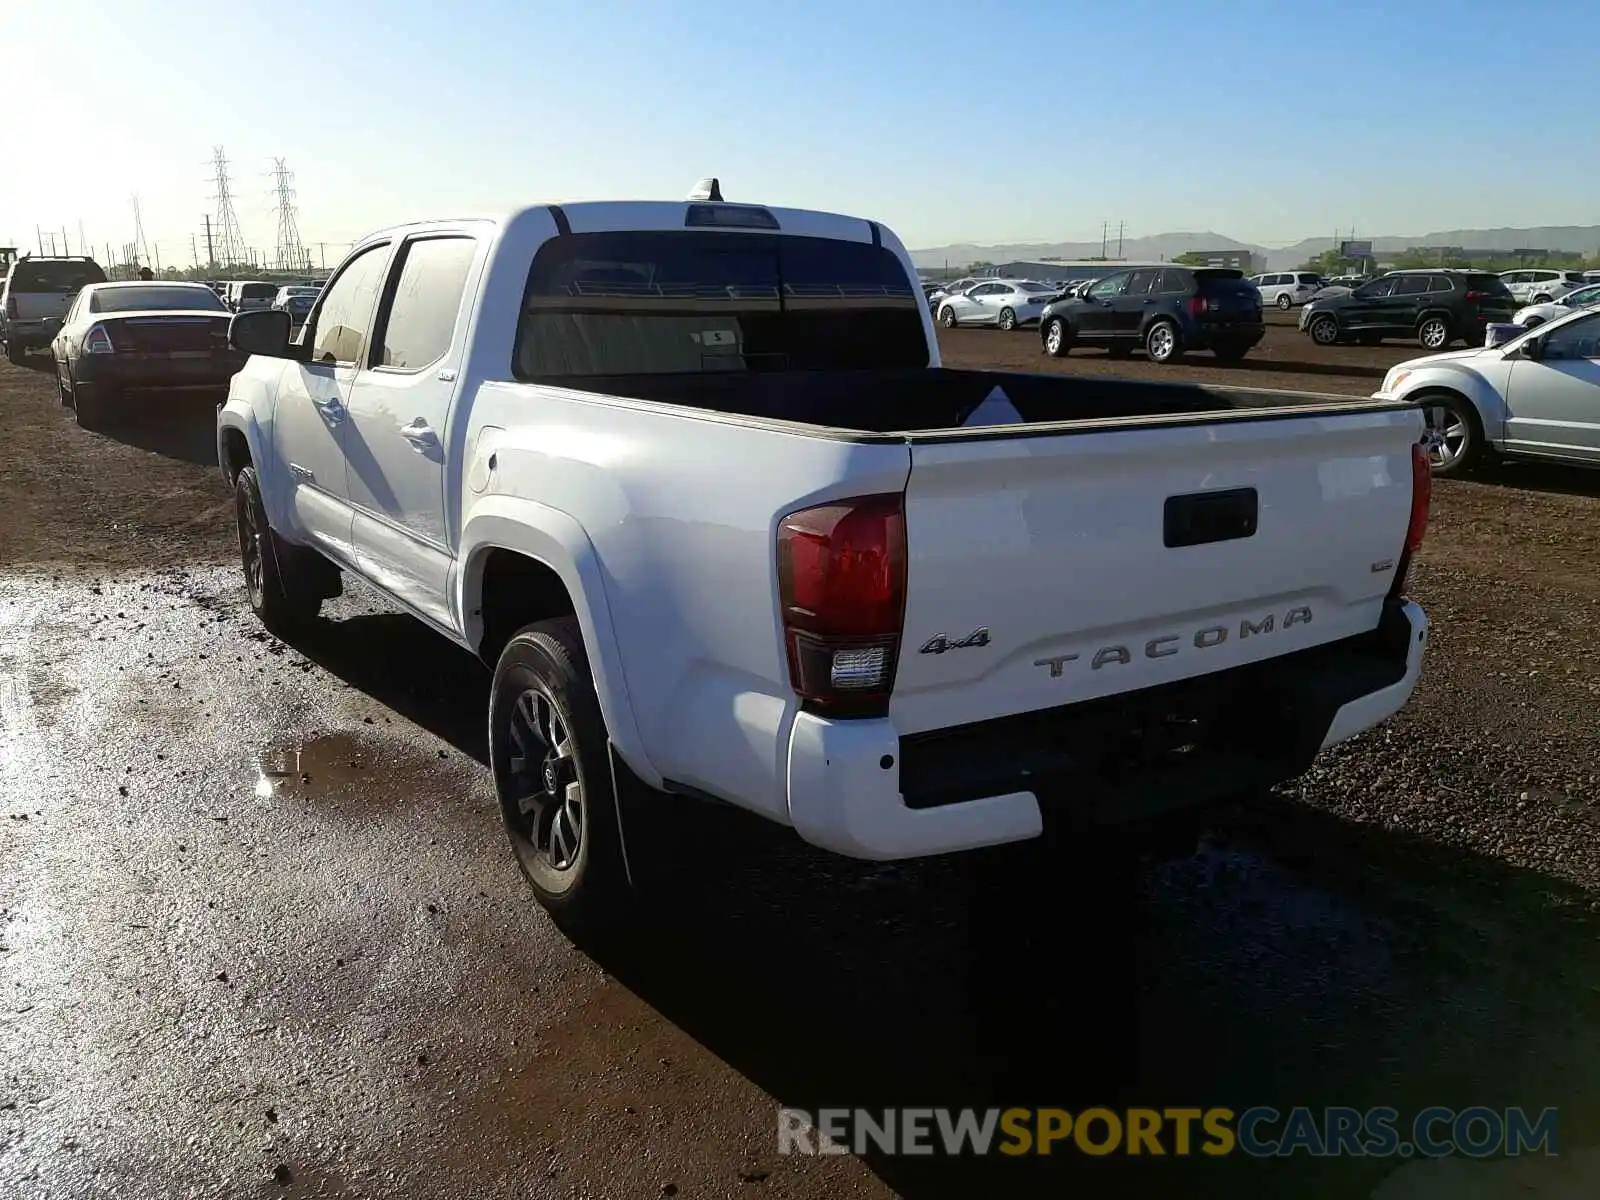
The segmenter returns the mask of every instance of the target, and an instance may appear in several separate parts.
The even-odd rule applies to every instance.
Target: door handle
[[[337,398],[313,398],[313,404],[318,410],[329,422],[337,424],[343,421],[348,412]]]
[[[421,452],[438,444],[438,439],[436,434],[423,418],[417,417],[409,424],[401,428],[401,434],[412,444],[413,448]]]

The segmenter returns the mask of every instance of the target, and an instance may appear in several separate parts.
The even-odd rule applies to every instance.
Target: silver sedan
[[[937,311],[940,324],[949,329],[962,325],[989,325],[1008,331],[1038,322],[1046,304],[1059,295],[1059,290],[1039,283],[1023,280],[992,280],[977,285],[959,294],[947,296],[941,300]]]

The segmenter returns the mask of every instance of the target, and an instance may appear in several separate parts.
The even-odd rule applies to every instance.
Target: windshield
[[[12,268],[9,282],[12,292],[74,294],[86,286],[107,281],[104,272],[93,262],[60,262],[20,260]]]
[[[624,231],[560,236],[542,247],[531,268],[514,352],[517,377],[871,369],[926,367],[930,357],[923,323],[927,307],[896,256],[885,248],[855,242],[787,235],[704,233],[696,231]]]
[[[189,310],[225,311],[225,307],[210,289],[200,286],[152,286],[117,287],[96,291],[91,298],[92,311],[104,313],[126,311],[183,309]]]

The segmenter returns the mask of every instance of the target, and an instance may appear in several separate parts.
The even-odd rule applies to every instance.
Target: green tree
[[[1179,265],[1195,267],[1205,267],[1208,263],[1208,255],[1199,251],[1188,251],[1176,256],[1172,261]]]
[[[1313,272],[1326,276],[1335,276],[1348,273],[1352,266],[1351,262],[1340,255],[1337,247],[1332,247],[1320,254],[1310,258],[1300,265],[1299,270]]]

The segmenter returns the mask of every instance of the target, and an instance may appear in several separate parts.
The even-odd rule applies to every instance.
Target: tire
[[[1184,352],[1179,331],[1176,325],[1168,320],[1158,320],[1151,325],[1145,336],[1145,348],[1147,356],[1151,362],[1163,364],[1173,363],[1181,359]]]
[[[1336,319],[1328,315],[1320,315],[1313,318],[1307,328],[1308,333],[1315,344],[1319,346],[1332,346],[1336,344],[1339,338],[1339,328]]]
[[[1242,361],[1248,353],[1251,347],[1243,344],[1225,344],[1213,347],[1213,353],[1218,360],[1226,362],[1235,362]]]
[[[1289,311],[1292,306],[1292,300],[1288,293],[1281,293],[1275,302],[1277,307],[1283,311]]]
[[[13,342],[7,341],[5,347],[7,361],[16,366],[25,366],[27,361],[25,348]]]
[[[1461,395],[1450,392],[1433,392],[1418,396],[1418,404],[1423,410],[1426,422],[1431,472],[1436,478],[1464,475],[1485,461],[1486,451],[1483,429],[1475,407]]]
[[[65,370],[57,363],[56,370],[56,380],[59,405],[66,407],[72,405],[70,390],[66,382]]]
[[[1537,316],[1531,316],[1524,324],[1523,329],[1532,329],[1544,323],[1544,318]]]
[[[1416,334],[1419,344],[1425,349],[1431,352],[1444,351],[1455,338],[1447,320],[1439,315],[1426,318],[1419,323]]]
[[[958,323],[956,315],[952,307],[947,305],[941,308],[939,315],[939,322],[944,328],[951,329],[956,328]]]
[[[1017,324],[1015,312],[1011,308],[1007,307],[1002,309],[998,317],[998,328],[1005,332],[1013,331]]]
[[[253,612],[267,629],[283,638],[315,620],[328,588],[315,586],[319,581],[311,555],[337,575],[337,571],[313,551],[288,544],[272,530],[261,497],[257,473],[253,465],[245,465],[235,479],[235,514],[247,597]]]
[[[592,935],[618,925],[635,911],[635,894],[626,871],[608,751],[608,735],[575,617],[533,623],[516,632],[502,651],[495,666],[489,706],[489,745],[492,771],[505,827],[519,867],[539,903],[568,935]]]
[[[1532,303],[1539,304],[1551,303],[1553,299],[1552,297],[1546,294],[1540,294],[1533,298]]]
[[[1046,353],[1053,357],[1065,357],[1070,353],[1072,337],[1071,331],[1060,317],[1052,318],[1046,323],[1042,340]]]
[[[82,391],[78,389],[74,380],[72,403],[77,424],[84,429],[93,430],[101,429],[107,424],[106,415],[112,406],[114,397],[109,400],[101,386],[92,387]]]

